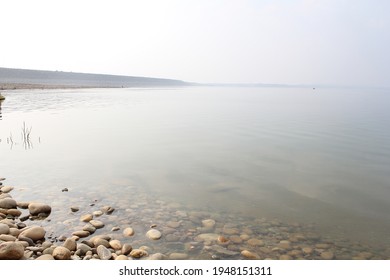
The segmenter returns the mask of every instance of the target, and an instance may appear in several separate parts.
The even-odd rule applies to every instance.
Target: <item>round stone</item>
[[[84,222],[88,222],[92,220],[93,218],[94,217],[90,214],[86,214],[86,215],[81,216],[80,221]]]
[[[92,250],[92,248],[91,247],[87,245],[82,243],[78,243],[77,246],[77,250],[79,250],[81,256],[84,256],[87,252]]]
[[[96,228],[90,224],[88,223],[89,224],[85,224],[85,226],[81,229],[84,231],[86,231],[90,233],[91,234],[93,234],[96,230]]]
[[[93,241],[92,241],[95,248],[96,246],[96,248],[101,245],[107,248],[110,247],[109,242],[108,240],[101,238],[95,238],[97,239],[93,239]]]
[[[246,242],[251,246],[264,246],[264,241],[258,239],[252,238],[253,239],[250,239]]]
[[[241,250],[241,255],[247,259],[257,260],[260,259],[259,255],[248,250],[243,250],[242,252]]]
[[[102,228],[104,227],[104,223],[100,221],[96,220],[90,220],[89,223],[97,229]]]
[[[203,227],[209,228],[213,228],[214,227],[216,223],[215,220],[211,219],[205,219],[207,220],[203,220],[202,223]]]
[[[71,251],[76,251],[77,247],[77,244],[75,240],[71,238],[69,238],[64,242],[63,247],[64,247]]]
[[[307,255],[309,255],[313,253],[313,249],[310,247],[304,247],[303,249],[302,247],[302,252]]]
[[[55,260],[52,255],[48,254],[43,254],[45,255],[42,255],[35,259],[36,260]]]
[[[333,252],[327,251],[325,251],[321,253],[321,258],[325,260],[331,260],[335,257],[334,256]]]
[[[169,259],[174,260],[184,260],[188,259],[188,254],[184,253],[178,253],[174,252],[169,255]]]
[[[123,244],[121,251],[122,254],[124,255],[128,255],[132,250],[132,246],[129,244]]]
[[[97,248],[97,253],[100,259],[103,260],[109,260],[112,256],[111,251],[104,246],[103,245],[99,245]]]
[[[70,250],[62,246],[57,246],[53,251],[52,256],[57,260],[69,260],[71,256],[71,254]]]
[[[122,246],[121,242],[118,240],[113,240],[109,241],[109,243],[110,247],[114,249],[115,250],[121,250]]]
[[[147,251],[139,249],[134,249],[130,252],[130,256],[134,258],[142,258],[140,257],[148,256],[148,255]]]
[[[173,228],[177,228],[179,227],[181,223],[176,221],[169,221],[167,224],[168,227]]]
[[[196,239],[194,240],[199,241],[210,242],[217,241],[219,236],[218,234],[212,233],[203,233],[205,234],[200,234],[194,238]]]
[[[156,240],[160,239],[162,235],[161,232],[155,229],[153,229],[149,230],[146,234],[146,235],[149,239]]]
[[[0,208],[8,209],[15,208],[16,208],[17,204],[15,200],[11,198],[2,198],[4,199],[0,199]]]
[[[1,188],[1,192],[6,193],[7,193],[11,192],[14,188],[10,186],[5,186]]]
[[[37,203],[33,202],[29,204],[28,208],[31,215],[36,216],[40,214],[44,214],[49,215],[51,212],[51,208],[49,205],[42,203]]]
[[[72,233],[72,235],[82,238],[88,237],[90,234],[90,232],[88,231],[80,230],[82,231],[77,231]]]
[[[17,202],[17,207],[23,209],[28,209],[29,203],[30,202]]]
[[[125,228],[123,232],[123,235],[127,237],[135,235],[134,234],[134,230],[130,227],[126,228]]]
[[[5,224],[0,224],[0,234],[8,234],[10,231],[9,226]]]
[[[8,209],[7,212],[8,215],[11,215],[15,217],[19,217],[22,213],[20,210],[16,209]]]
[[[282,240],[281,242],[280,240],[278,247],[282,249],[289,249],[290,247],[290,241],[286,240]]]
[[[116,257],[115,260],[128,260],[128,257],[124,255],[120,255]]]
[[[93,216],[98,217],[103,215],[103,212],[99,210],[93,212]]]
[[[5,234],[1,234],[0,236],[0,240],[5,241],[16,241],[16,237],[13,237],[15,236]]]
[[[34,241],[40,240],[44,238],[46,233],[44,229],[44,228],[38,226],[35,226],[31,227],[26,227],[20,234],[20,236],[28,237]]]
[[[2,242],[4,243],[0,243],[0,260],[17,260],[21,259],[24,255],[24,249],[23,245],[17,242]]]

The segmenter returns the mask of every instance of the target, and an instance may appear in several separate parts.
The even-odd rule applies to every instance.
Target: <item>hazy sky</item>
[[[390,0],[348,0],[287,0],[283,1],[259,0],[255,1],[183,0],[96,0],[92,1],[78,0],[33,0],[0,0],[0,67],[55,70],[172,78],[198,82],[249,82],[307,84],[359,85],[390,86]]]

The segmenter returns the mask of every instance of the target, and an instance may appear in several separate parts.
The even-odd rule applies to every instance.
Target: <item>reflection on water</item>
[[[179,202],[188,207],[206,209],[211,213],[221,212],[239,216],[276,218],[289,222],[315,223],[327,235],[337,234],[386,246],[390,244],[390,222],[388,216],[390,209],[390,131],[387,127],[390,120],[390,99],[389,92],[316,89],[316,94],[307,89],[217,88],[188,88],[171,90],[107,89],[34,91],[30,92],[14,92],[7,97],[7,104],[2,108],[4,117],[0,125],[0,139],[7,139],[12,134],[19,147],[23,147],[20,126],[26,121],[26,130],[33,126],[29,140],[35,144],[33,149],[11,149],[2,140],[0,147],[2,176],[7,176],[10,184],[33,188],[39,192],[41,201],[50,188],[67,187],[86,194],[110,194],[109,200],[113,203],[120,198],[124,205],[133,203],[131,193],[127,192],[125,186],[135,186],[166,201]],[[44,140],[44,145],[38,145],[40,137]],[[115,185],[116,180],[124,183]]]

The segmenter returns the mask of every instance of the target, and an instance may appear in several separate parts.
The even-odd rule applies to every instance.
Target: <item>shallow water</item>
[[[243,219],[249,224],[255,219],[277,219],[286,223],[299,223],[314,225],[318,232],[328,237],[342,238],[384,248],[390,245],[388,233],[390,229],[390,131],[388,127],[390,120],[390,91],[380,90],[270,88],[216,88],[195,87],[170,89],[106,89],[14,91],[4,93],[6,99],[1,106],[0,135],[0,175],[8,178],[5,183],[19,187],[14,192],[15,198],[53,202],[59,210],[53,211],[51,223],[62,222],[69,214],[69,205],[86,204],[95,199],[117,208],[122,215],[126,215],[126,209],[149,195],[156,200],[179,204],[188,211],[206,211],[213,215],[220,213],[220,219]],[[22,139],[23,122],[31,132],[27,142]],[[66,195],[60,191],[65,186],[71,190]],[[147,196],[137,196],[141,191]]]

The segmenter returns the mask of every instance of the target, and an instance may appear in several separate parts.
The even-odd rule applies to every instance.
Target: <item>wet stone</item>
[[[166,225],[171,228],[177,228],[179,227],[181,223],[179,222],[173,221],[171,221],[166,224]]]
[[[17,206],[16,201],[14,199],[10,198],[2,198],[4,199],[0,199],[0,208],[9,209],[18,207]]]
[[[84,238],[89,236],[91,234],[89,233],[91,232],[82,230],[80,231],[76,231],[71,234],[80,238]]]
[[[148,255],[147,251],[139,249],[134,249],[130,252],[130,256],[134,258],[141,258],[147,256],[148,256]]]
[[[36,216],[40,214],[42,214],[49,215],[51,212],[51,208],[49,205],[42,203],[37,203],[33,202],[29,204],[28,208],[31,215]]]
[[[100,221],[96,220],[90,220],[89,223],[97,229],[103,228],[104,227],[104,223]]]
[[[156,240],[160,239],[162,235],[161,232],[155,229],[153,229],[149,230],[146,234],[146,235],[149,239]]]
[[[333,252],[327,251],[325,251],[321,253],[321,258],[325,260],[331,260],[335,257],[334,256]]]
[[[92,220],[93,218],[94,217],[90,214],[86,214],[86,215],[81,216],[80,221],[84,222],[88,222]]]
[[[93,234],[96,230],[96,228],[90,224],[88,223],[89,224],[85,224],[82,229],[84,231],[86,231],[90,233],[91,234]]]
[[[264,246],[264,241],[262,240],[257,239],[253,238],[251,239],[250,239],[246,242],[251,246]]]
[[[135,235],[134,234],[134,230],[132,228],[128,227],[129,228],[125,228],[123,232],[123,235],[127,237]]]
[[[174,260],[184,260],[188,259],[188,254],[184,253],[180,253],[174,252],[169,255],[169,259]]]
[[[209,228],[213,228],[214,227],[216,223],[215,220],[211,219],[205,219],[207,220],[202,220],[202,223],[203,227]]]
[[[123,244],[121,251],[122,254],[124,255],[128,255],[132,250],[132,246],[129,244]]]
[[[72,212],[77,212],[81,209],[79,207],[73,206],[70,208]]]
[[[1,192],[6,193],[7,193],[11,192],[14,188],[10,186],[5,186],[1,188]]]
[[[119,231],[120,229],[120,227],[116,226],[112,228],[111,231]]]
[[[248,250],[245,250],[241,251],[241,254],[244,258],[249,259],[255,260],[258,259],[256,260],[260,259],[260,256],[259,255]]]
[[[46,233],[46,232],[44,229],[44,228],[38,226],[34,226],[32,227],[28,227],[24,229],[25,230],[20,233],[20,236],[28,237],[34,241],[40,240],[44,238]]]

